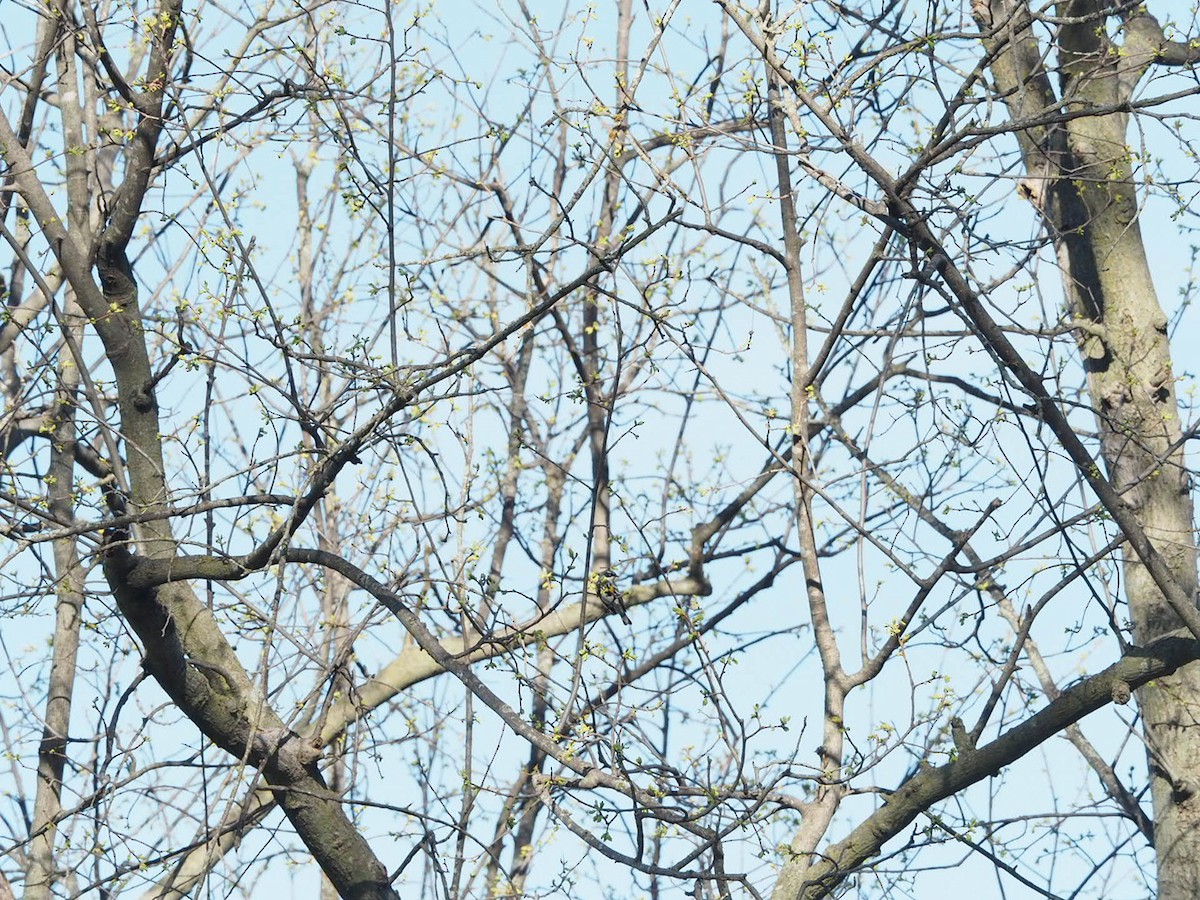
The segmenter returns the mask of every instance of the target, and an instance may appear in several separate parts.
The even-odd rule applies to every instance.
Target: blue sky
[[[161,387],[181,501],[211,477],[217,492],[295,491],[304,473],[281,346],[294,356],[302,387],[344,429],[373,412],[395,320],[399,365],[434,364],[510,321],[528,305],[533,271],[513,248],[495,196],[452,177],[493,179],[509,188],[529,243],[559,217],[538,258],[553,283],[567,282],[587,264],[584,242],[601,204],[595,152],[612,126],[612,86],[611,9],[533,4],[538,26],[523,23],[518,3],[396,8],[397,84],[410,86],[402,109],[388,106],[389,50],[378,11],[335,4],[320,8],[315,42],[299,19],[274,33],[286,52],[238,82],[226,104],[234,112],[250,104],[254,85],[303,76],[298,45],[311,50],[313,69],[374,114],[347,126],[328,104],[313,114],[293,103],[268,139],[233,136],[210,143],[152,191],[136,264],[161,353],[171,353],[177,309],[194,316],[195,366],[180,366]],[[779,270],[738,243],[702,234],[706,214],[727,230],[777,242],[779,229],[770,158],[748,136],[732,136],[670,173],[675,186],[650,198],[649,219],[676,203],[693,229],[657,233],[608,280],[603,342],[642,370],[613,414],[613,470],[620,475],[614,530],[626,543],[616,561],[624,576],[661,550],[668,564],[681,556],[687,530],[733,498],[766,461],[763,438],[779,439],[788,415],[787,332],[770,312],[786,304]],[[477,598],[470,576],[484,573],[497,517],[491,459],[505,457],[504,364],[519,351],[517,334],[387,434],[336,486],[343,551],[377,575],[403,577],[411,597]],[[729,716],[744,723],[746,761],[771,778],[794,751],[798,768],[815,765],[820,707],[819,675],[796,567],[706,641],[707,668],[647,680],[684,714],[656,748],[697,775],[728,756]],[[1035,466],[1047,465],[1045,491],[1067,512],[1090,504],[1033,424],[961,400],[951,387],[897,385],[860,405],[844,422],[915,491],[937,471],[937,507],[962,528],[993,498],[1005,504],[978,536],[985,557],[1047,526]],[[1009,629],[989,611],[971,644],[980,595],[946,585],[926,608],[953,604],[939,629],[926,629],[852,704],[846,727],[864,753],[889,726],[891,752],[860,784],[891,787],[916,763],[897,735],[947,751],[947,717],[974,709],[990,675],[979,656],[1002,645]],[[1059,887],[1077,882],[1103,840],[1073,842],[1072,817],[1099,789],[1069,745],[1056,739],[997,778],[944,805],[946,816],[1009,817],[1015,858]],[[458,814],[466,695],[445,677],[406,696],[377,724],[394,743],[355,758],[357,795],[395,807],[430,808],[430,783],[444,790],[446,820]],[[1191,290],[1194,217],[1187,205],[1196,167],[1185,100],[1178,120],[1137,120],[1129,141],[1180,183],[1176,200],[1151,165],[1143,226],[1159,293],[1182,349],[1198,334]],[[215,592],[248,667],[265,667],[283,705],[311,690],[315,673],[295,647],[319,634],[318,583],[271,573]],[[714,5],[682,4],[661,44],[640,10],[630,57],[650,61],[628,124],[642,140],[702,114],[702,92],[674,99],[703,69],[722,32]],[[1032,210],[1014,197],[1014,147],[1001,140],[939,170],[966,210],[980,209],[973,247],[960,246],[953,208],[935,211],[981,283],[1006,271],[1021,254],[985,244],[1035,238]],[[798,202],[807,219],[804,282],[815,325],[834,317],[879,228],[801,179]],[[850,328],[878,327],[923,309],[931,316],[925,337],[895,343],[896,356],[998,391],[1000,379],[979,347],[944,332],[961,326],[896,265]],[[823,563],[846,656],[856,656],[864,604],[875,643],[915,590],[867,540],[846,538],[847,550]],[[1035,631],[1061,684],[1108,665],[1117,653],[1096,598],[1077,583],[1047,609]],[[101,598],[90,621],[88,664],[99,674],[75,704],[80,734],[94,734],[134,675],[138,658]],[[562,644],[561,687],[605,683],[621,650],[638,657],[671,638],[676,623],[659,608],[634,612],[636,632],[596,625],[582,662],[573,636]],[[527,394],[552,448],[565,462],[584,409],[568,359],[552,345],[532,368]],[[195,749],[194,731],[161,709],[162,695],[143,684],[123,717],[127,763],[144,767]],[[1053,326],[1061,317],[1059,274],[1044,252],[988,297],[1025,327]],[[505,571],[505,614],[521,619],[542,577],[535,553],[544,488],[531,450],[520,501],[531,522]],[[924,63],[907,56],[889,62],[919,85],[874,148],[894,171],[942,108]],[[35,693],[52,606],[46,598],[3,630],[15,712]],[[317,242],[317,307],[330,318],[323,349],[310,345],[300,288],[296,161],[308,159]],[[917,897],[968,885],[983,897],[1022,895],[980,858],[953,846],[921,855],[919,863],[949,868],[920,874]],[[572,468],[555,579],[566,602],[579,592],[591,489],[585,456]],[[526,750],[476,703],[470,779],[496,789],[512,777]],[[548,891],[560,856],[581,881],[570,893],[639,895],[562,828],[540,852]],[[852,521],[873,522],[892,498],[832,447],[818,472]],[[183,100],[199,105],[242,27],[212,8],[193,32],[200,53]],[[946,548],[908,514],[880,519],[879,541],[926,572]],[[1057,580],[1065,547],[1053,541],[1004,569],[1017,599],[1033,599]],[[351,619],[365,628],[356,652],[367,670],[383,665],[405,637],[359,593]],[[700,603],[711,614],[761,575],[771,552],[763,548],[710,566],[715,594]],[[1144,764],[1124,710],[1101,713],[1084,730],[1126,773]],[[832,401],[882,363],[886,342],[845,343],[821,392]],[[377,851],[395,866],[422,833],[402,812],[364,811]],[[135,830],[127,853],[171,823],[133,790],[113,808],[106,834]],[[764,495],[762,521],[727,544],[788,541],[789,484],[779,478]],[[769,885],[772,862],[754,856],[789,833],[779,821],[731,848],[731,861]],[[300,855],[272,859],[255,893],[290,881],[297,896],[312,891],[313,866]],[[531,659],[488,671],[489,683],[513,700],[527,698]],[[796,29],[817,53],[838,60],[852,37],[812,21]],[[30,790],[34,729],[24,729],[4,791]],[[234,550],[247,546],[247,522],[270,523],[269,509],[244,518],[217,517],[213,531]],[[1139,897],[1147,892],[1126,860],[1092,896]],[[815,160],[870,197],[870,185],[825,141]],[[1069,337],[1043,357],[1069,387],[1079,380]],[[848,800],[829,833],[835,839],[878,801],[870,792]],[[844,115],[866,142],[878,137],[876,116],[860,97]],[[726,78],[721,103],[756,102],[750,79]],[[630,164],[627,202],[657,183],[648,165]],[[657,722],[654,690],[626,692],[626,708]],[[36,578],[28,555],[5,570],[9,595]],[[557,198],[551,156],[560,132],[572,150]],[[1192,418],[1196,372],[1181,352],[1179,394]],[[263,829],[238,856],[241,865],[280,846]],[[199,774],[181,766],[164,776],[186,796]],[[389,531],[395,517],[445,514],[446,520]],[[241,245],[210,198],[205,171],[216,183]],[[1084,549],[1107,540],[1097,522],[1074,535]],[[199,516],[179,531],[201,547],[208,528]],[[818,503],[826,536],[843,527],[839,514]],[[264,641],[256,612],[277,620],[280,635]],[[1165,94],[1188,80],[1171,74],[1145,90]],[[653,739],[631,720],[622,726],[631,745]],[[324,352],[350,362],[323,370],[311,360]],[[644,308],[677,317],[656,332]],[[556,62],[539,70],[533,33]],[[252,243],[257,283],[238,259]],[[961,425],[976,443],[968,451],[951,439]],[[966,41],[945,53],[966,62],[974,51]],[[11,802],[5,844],[21,832]],[[392,204],[371,185],[390,176]],[[563,315],[578,318],[580,297],[568,297]],[[19,349],[27,366],[39,350],[32,340]],[[210,822],[234,788],[211,799]],[[1022,698],[1012,695],[1003,708],[1019,716]],[[1092,585],[1115,598],[1120,583]],[[951,447],[961,461],[939,470]],[[198,440],[208,416],[209,450]],[[903,862],[882,867],[889,882]]]

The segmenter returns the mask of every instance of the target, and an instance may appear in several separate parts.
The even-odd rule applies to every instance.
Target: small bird
[[[626,611],[623,601],[622,593],[617,587],[612,573],[608,571],[592,573],[589,586],[602,603],[606,610],[619,616],[623,624],[630,625],[631,621]]]
[[[966,728],[962,719],[956,716],[950,720],[951,736],[959,756],[964,756],[974,751],[975,747],[975,741],[972,735]]]

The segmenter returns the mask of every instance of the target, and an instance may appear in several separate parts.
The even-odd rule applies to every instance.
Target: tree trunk
[[[1031,31],[1028,7],[1007,0],[975,5],[988,49],[996,54],[991,70],[1015,120],[1090,107],[1098,113],[1018,133],[1027,173],[1023,191],[1038,207],[1054,239],[1070,308],[1075,317],[1090,397],[1098,419],[1102,454],[1111,483],[1138,515],[1146,533],[1186,595],[1196,596],[1197,564],[1190,482],[1185,464],[1165,313],[1158,302],[1140,230],[1131,154],[1125,142],[1129,116],[1121,110],[1147,67],[1164,59],[1169,48],[1156,21],[1144,14],[1126,21],[1120,47],[1106,37],[1104,5],[1092,0],[1060,4],[1069,23],[1059,31],[1060,101],[1040,60],[1046,58]],[[1200,670],[1194,665],[1144,686],[1138,693],[1149,755],[1160,900],[1200,897],[1200,727]],[[1122,567],[1136,643],[1144,645],[1182,625],[1138,556],[1127,551]]]
[[[56,618],[42,738],[39,753],[36,794],[24,894],[25,900],[49,900],[56,876],[54,848],[57,818],[62,810],[61,798],[80,638],[79,633],[84,600],[83,572],[74,535],[56,540],[53,547],[57,583]],[[77,305],[68,301],[63,327],[70,330],[72,344],[63,347],[58,369],[59,387],[52,418],[53,434],[48,482],[49,510],[59,521],[69,521],[74,513],[74,448],[76,437],[75,407],[79,384],[80,361],[74,357],[73,348],[78,346],[83,331]]]

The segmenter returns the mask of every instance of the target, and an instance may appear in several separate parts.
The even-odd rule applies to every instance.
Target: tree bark
[[[1158,302],[1140,230],[1131,153],[1126,144],[1127,106],[1137,82],[1149,67],[1174,53],[1154,18],[1141,14],[1125,22],[1120,47],[1105,36],[1106,5],[1090,0],[1059,4],[1066,23],[1059,33],[1060,91],[1057,97],[1041,61],[1045,56],[1030,28],[1032,19],[1025,3],[997,0],[974,7],[992,56],[991,71],[1015,121],[1092,108],[1096,113],[1017,132],[1027,174],[1023,191],[1039,209],[1056,245],[1071,313],[1075,316],[1089,393],[1099,424],[1101,451],[1110,482],[1139,517],[1146,534],[1187,596],[1197,595],[1197,563],[1190,481],[1186,469],[1165,313]],[[1200,897],[1200,727],[1200,668],[1192,664],[1143,686],[1138,693],[1149,757],[1160,900]],[[1181,621],[1137,554],[1129,552],[1122,565],[1136,642],[1144,645],[1179,627]]]
[[[56,617],[42,737],[39,753],[36,794],[24,894],[25,900],[49,900],[56,877],[54,849],[57,818],[62,809],[61,798],[78,655],[83,604],[83,572],[75,536],[55,540],[53,548],[57,586]],[[69,344],[63,347],[58,369],[59,384],[53,419],[53,436],[48,482],[49,510],[60,521],[68,521],[74,516],[74,445],[76,437],[75,407],[80,379],[79,364],[73,353],[82,334],[77,305],[70,301],[63,319],[64,331],[72,334]]]

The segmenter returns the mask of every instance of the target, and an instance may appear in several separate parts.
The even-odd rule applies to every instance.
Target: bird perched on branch
[[[956,716],[950,720],[951,736],[957,752],[960,757],[968,755],[975,750],[975,738],[966,728],[962,719]]]
[[[608,570],[601,572],[593,572],[589,578],[589,590],[598,597],[607,611],[618,615],[624,624],[630,625],[631,621],[627,614],[623,600],[623,594],[617,587],[614,577]]]

